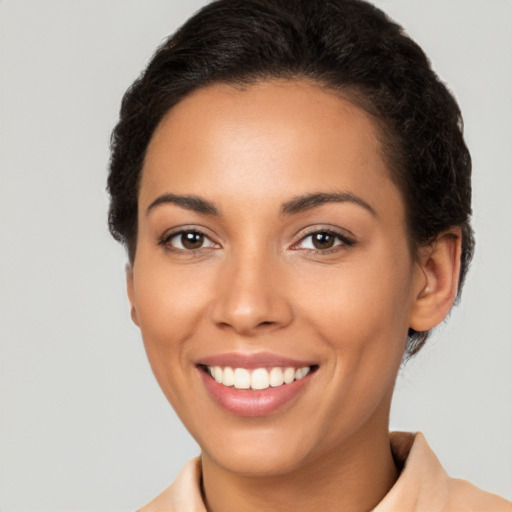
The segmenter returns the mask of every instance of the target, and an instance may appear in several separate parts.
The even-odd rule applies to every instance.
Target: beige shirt
[[[404,468],[394,486],[372,512],[512,512],[512,504],[498,496],[482,491],[466,481],[449,477],[421,433],[413,434],[396,432],[391,434],[391,446],[397,464]],[[206,512],[200,489],[201,469],[200,458],[195,458],[186,464],[173,484],[139,512]]]

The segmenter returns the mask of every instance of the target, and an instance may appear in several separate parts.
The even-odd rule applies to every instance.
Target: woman
[[[159,48],[145,72],[126,93],[113,137],[109,189],[111,195],[110,226],[112,234],[126,245],[130,261],[126,279],[133,321],[140,327],[151,366],[164,393],[201,448],[201,458],[190,462],[170,488],[141,510],[394,510],[511,510],[509,502],[447,477],[421,434],[388,434],[389,408],[400,361],[421,349],[431,329],[444,319],[459,293],[472,255],[470,157],[462,137],[460,112],[454,99],[431,70],[423,52],[377,9],[359,0],[220,0],[205,7]]]

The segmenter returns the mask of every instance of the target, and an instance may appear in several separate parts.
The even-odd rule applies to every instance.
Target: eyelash
[[[167,251],[183,254],[189,253],[190,255],[198,253],[213,248],[220,247],[216,243],[212,241],[210,237],[200,230],[196,229],[183,229],[164,235],[157,245],[164,247]],[[174,239],[178,239],[186,234],[197,235],[204,237],[204,242],[209,241],[209,245],[205,247],[201,247],[194,249],[188,249],[182,246],[183,247],[175,247],[170,243]]]
[[[311,254],[318,255],[316,254],[323,255],[330,254],[354,246],[357,242],[352,238],[351,238],[346,235],[331,229],[316,229],[304,235],[300,239],[292,248],[294,250],[307,250]],[[304,242],[307,239],[319,234],[332,236],[336,240],[340,242],[328,249],[320,249],[310,248],[302,249],[297,246]]]
[[[312,254],[322,254],[320,255],[330,254],[354,246],[357,242],[346,235],[330,229],[316,229],[304,235],[290,248],[293,250],[305,250]],[[157,245],[164,247],[167,251],[183,254],[197,254],[206,250],[221,247],[210,239],[210,237],[200,230],[196,229],[183,229],[181,230],[164,235]],[[171,243],[172,240],[182,236],[186,234],[197,235],[204,237],[204,241],[209,241],[209,245],[205,247],[201,247],[193,249],[188,249],[184,247],[174,247]],[[310,248],[303,248],[297,247],[302,243],[309,238],[319,234],[332,236],[338,243],[332,247],[326,249]]]

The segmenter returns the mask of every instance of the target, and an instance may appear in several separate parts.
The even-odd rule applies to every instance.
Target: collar
[[[403,469],[397,481],[380,503],[374,508],[373,512],[460,512],[464,511],[493,512],[512,512],[512,504],[495,495],[484,492],[464,480],[453,479],[448,476],[421,433],[392,432],[390,436],[391,449],[397,465]],[[201,494],[201,466],[200,457],[191,460],[184,466],[173,484],[154,500],[144,507],[138,512],[207,512]]]

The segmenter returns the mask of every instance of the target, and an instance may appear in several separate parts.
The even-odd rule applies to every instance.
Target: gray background
[[[157,44],[205,2],[201,1],[141,0],[1,0],[0,5],[0,409],[0,508],[2,512],[50,511],[54,512],[134,510],[170,483],[183,463],[199,451],[174,415],[154,381],[136,328],[129,321],[123,271],[126,259],[122,249],[109,238],[106,227],[107,198],[104,191],[109,134],[115,122],[122,93],[141,70]],[[512,3],[508,0],[375,0],[423,46],[437,71],[455,92],[465,116],[467,140],[474,157],[474,221],[479,245],[462,303],[417,359],[410,363],[399,379],[392,417],[392,429],[422,430],[450,474],[469,479],[481,486],[512,499],[512,266],[512,181],[511,176],[512,94]]]

